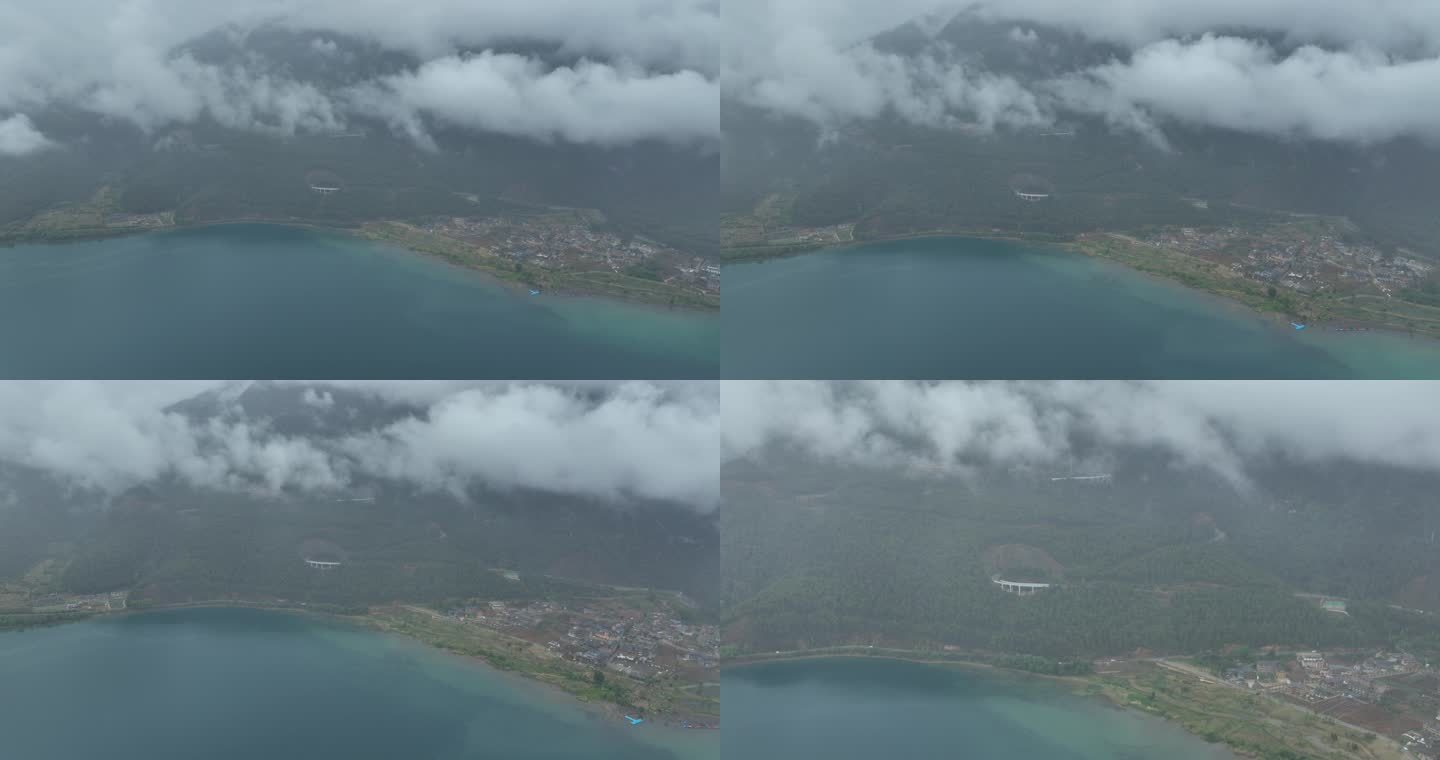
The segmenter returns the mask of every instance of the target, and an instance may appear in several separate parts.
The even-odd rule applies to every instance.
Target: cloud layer
[[[521,137],[616,146],[643,138],[678,143],[698,143],[714,138],[720,117],[719,85],[692,71],[652,75],[640,69],[584,61],[573,67],[549,68],[524,56],[488,53],[466,58],[455,56],[429,61],[417,70],[388,78],[355,91],[349,96],[360,108],[386,120],[422,144],[429,144],[426,122],[433,117],[450,126],[469,127]]]
[[[718,498],[718,399],[713,385],[662,386],[644,383],[561,386],[532,384],[378,383],[309,384],[298,398],[317,420],[353,420],[355,392],[417,410],[380,424],[344,423],[344,433],[309,436],[279,433],[273,420],[247,413],[237,401],[245,387],[220,383],[0,383],[0,461],[36,468],[77,487],[115,494],[142,483],[172,477],[202,488],[276,494],[342,492],[361,479],[381,478],[462,496],[472,488],[533,489],[619,503],[636,499],[667,501],[701,511],[712,509]],[[171,407],[208,391],[220,400],[221,412],[201,416],[182,414]]]
[[[1108,63],[1051,85],[1069,108],[1105,115],[1114,124],[1130,127],[1162,143],[1157,116],[1192,124],[1289,137],[1370,143],[1406,136],[1440,138],[1440,91],[1433,84],[1440,80],[1440,57],[1400,62],[1374,51],[1330,51],[1308,45],[1283,56],[1267,45],[1247,39],[1207,35],[1192,41],[1165,40],[1138,49],[1129,61]]]
[[[36,129],[28,117],[23,114],[17,114],[6,119],[0,119],[0,155],[21,156],[36,152],[52,146],[52,142]]]
[[[1167,454],[1177,466],[1211,472],[1242,488],[1248,485],[1247,461],[1278,456],[1311,463],[1345,461],[1393,466],[1440,474],[1440,390],[1430,383],[1305,382],[1188,382],[910,383],[726,382],[722,394],[724,458],[762,457],[776,445],[823,461],[917,472],[965,475],[981,468],[1047,469],[1067,466],[1086,454],[1076,444],[1086,440],[1110,449],[1143,449]]]
[[[379,110],[394,118],[409,114],[408,132],[429,146],[428,133],[414,126],[433,114],[453,127],[612,145],[656,138],[677,142],[713,141],[718,135],[718,5],[710,0],[614,0],[602,4],[579,0],[420,0],[406,3],[395,0],[259,0],[243,3],[197,3],[186,0],[56,0],[42,4],[0,0],[0,117],[38,113],[53,106],[76,108],[151,130],[208,117],[228,126],[284,134],[345,129],[347,120]],[[365,45],[415,58],[408,73],[378,81],[341,83],[316,77],[306,56],[352,65],[357,55],[374,56]],[[310,44],[283,61],[246,47],[247,34],[270,27],[311,34]],[[238,62],[205,62],[187,48],[204,36],[227,38],[248,51]],[[492,47],[517,44],[533,45],[585,63],[572,67],[552,65],[534,56],[498,56]],[[697,113],[680,108],[708,98],[717,102]]]
[[[850,0],[740,0],[727,7],[725,94],[728,98],[833,129],[852,121],[891,116],[924,126],[980,128],[1042,126],[1070,114],[1096,115],[1165,147],[1164,130],[1173,123],[1225,128],[1279,137],[1370,143],[1406,136],[1440,141],[1440,116],[1434,84],[1440,71],[1440,6],[1424,0],[1397,0],[1380,4],[1324,0],[1221,0],[1199,3],[1182,0],[1108,0],[1078,4],[1065,0],[908,0],[879,4]],[[995,43],[1029,49],[1057,42],[1061,33],[1120,47],[1120,57],[1097,65],[1072,64],[1070,70],[1027,80],[977,67],[969,53],[934,41],[905,58],[878,52],[868,39],[915,18],[922,34],[957,18],[1004,23]]]
[[[970,69],[956,51],[940,46],[912,58],[881,52],[868,41],[868,36],[946,6],[934,0],[904,0],[882,4],[812,0],[737,0],[726,5],[727,66],[724,75],[725,93],[739,102],[806,119],[829,129],[850,121],[894,115],[917,124],[936,127],[970,126],[989,130],[997,125],[1028,126],[1051,122],[1039,99],[1012,78]]]

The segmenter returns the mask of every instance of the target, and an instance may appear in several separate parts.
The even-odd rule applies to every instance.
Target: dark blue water
[[[302,229],[264,225],[231,225],[60,245],[31,245],[0,249],[0,378],[272,379],[341,378],[559,379],[714,378],[719,374],[719,315],[657,309],[605,300],[526,295],[508,290],[479,274],[428,257],[349,237]]]
[[[0,757],[28,760],[330,760],[687,760],[718,755],[718,736],[672,736],[586,712],[559,693],[416,643],[283,613],[238,609],[196,609],[160,612],[0,635]]]
[[[1047,682],[887,660],[821,659],[732,668],[723,675],[726,756],[751,760],[788,760],[792,758],[822,758],[826,760],[872,760],[876,758],[943,758],[950,760],[1029,758],[1048,760],[1235,760],[1225,749],[1211,745],[1158,718],[1112,708],[1098,701],[1074,696]]]
[[[897,379],[1061,379],[1440,378],[1440,341],[1368,333],[1300,332],[1223,300],[1083,255],[999,241],[947,238],[890,242],[725,267],[724,277],[723,375],[730,378]]]

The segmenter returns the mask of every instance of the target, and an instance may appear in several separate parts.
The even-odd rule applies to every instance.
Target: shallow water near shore
[[[441,760],[598,758],[602,760],[713,760],[719,756],[719,732],[691,732],[646,725],[632,727],[584,706],[559,691],[413,641],[314,617],[273,611],[232,608],[201,608],[147,612],[0,635],[0,731],[5,735],[5,755],[37,760],[212,758],[294,760],[335,757],[386,760],[403,757]]]
[[[276,225],[233,224],[72,243],[0,248],[0,378],[60,377],[166,379],[191,378],[552,379],[715,378],[719,371],[720,321],[716,313],[664,309],[603,299],[529,294],[503,286],[488,276],[428,256],[337,233]]]
[[[731,378],[918,379],[1215,379],[1440,378],[1440,341],[1381,333],[1338,333],[1318,327],[1300,332],[1233,302],[1080,254],[1016,242],[963,238],[928,238],[877,243],[724,267],[724,375]]]
[[[1136,760],[1154,758],[1173,760],[1235,760],[1235,756],[1162,720],[1071,694],[1059,683],[974,669],[933,666],[893,660],[858,658],[821,658],[749,665],[728,670],[724,674],[725,744],[727,754],[757,760],[810,757],[832,760],[867,760],[878,757],[1011,758],[1046,758],[1050,760]]]

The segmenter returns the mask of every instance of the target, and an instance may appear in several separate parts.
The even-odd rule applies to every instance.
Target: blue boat
[[[536,289],[531,289],[529,292],[531,296],[537,296],[541,294],[541,291]]]
[[[633,717],[629,715],[624,715],[625,719],[629,721],[632,726],[642,724],[645,720],[642,718]]]
[[[1292,326],[1296,331],[1300,331],[1306,329],[1307,325],[1299,323],[1291,322]]]

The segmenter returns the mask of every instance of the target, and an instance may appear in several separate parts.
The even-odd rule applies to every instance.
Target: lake
[[[1041,758],[1048,760],[1235,760],[1235,756],[1160,719],[1114,708],[1100,701],[1072,695],[1059,686],[1039,679],[886,660],[856,659],[814,659],[730,668],[723,675],[726,754],[751,760],[785,760],[802,757],[832,760],[870,760],[883,757],[968,759]]]
[[[1011,242],[955,238],[938,238],[886,242],[724,267],[723,375],[730,378],[897,379],[1085,379],[1440,378],[1440,341],[1377,333],[1342,333],[1313,328],[1300,332],[1229,301],[1130,270],[1120,265],[1069,252]]]
[[[0,635],[0,733],[4,756],[32,760],[190,760],[201,757],[222,760],[410,759],[423,760],[717,760],[719,734],[647,725],[635,727],[586,709],[560,692],[414,642],[298,615],[249,609],[189,609],[152,612]]]
[[[716,378],[719,372],[720,324],[719,314],[670,310],[609,300],[519,293],[480,273],[386,245],[334,233],[270,225],[241,224],[172,231],[87,242],[0,248],[0,378],[274,379],[360,378],[371,379],[623,379]]]

